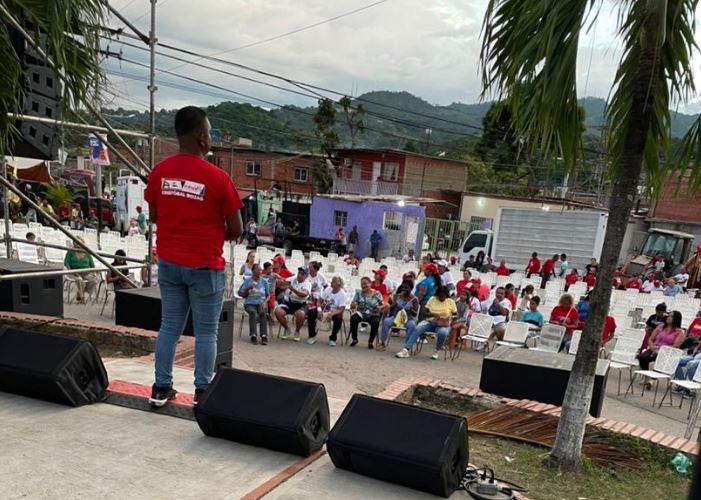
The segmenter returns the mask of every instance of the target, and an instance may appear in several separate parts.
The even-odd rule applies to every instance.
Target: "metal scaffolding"
[[[151,277],[151,257],[153,238],[152,224],[149,222],[147,254],[144,259],[125,258],[126,261],[137,262],[139,266],[114,266],[106,261],[104,257],[115,257],[90,248],[18,188],[9,179],[6,159],[2,155],[2,175],[0,179],[4,196],[4,220],[6,257],[10,258],[12,254],[12,242],[31,243],[40,246],[70,250],[79,249],[91,255],[112,272],[132,285],[137,285],[121,271],[146,266],[149,285]],[[108,10],[128,26],[150,49],[150,113],[149,134],[115,129],[92,103],[86,100],[81,103],[97,120],[101,126],[89,124],[78,112],[71,110],[80,123],[34,117],[11,113],[11,117],[19,120],[39,122],[69,128],[89,130],[125,164],[129,170],[146,183],[155,162],[155,93],[157,89],[155,85],[156,7],[157,0],[151,0],[151,29],[148,37],[142,33],[109,4],[108,0],[102,0]],[[9,196],[10,192],[18,197],[53,227],[60,231],[73,242],[73,248],[12,238],[10,231]],[[0,2],[0,15],[4,21],[13,27],[18,33],[54,71],[57,78],[66,83],[65,75],[12,14],[4,4]],[[147,138],[151,147],[148,166],[121,136],[125,135]],[[46,271],[34,273],[25,273],[0,277],[0,280],[11,279],[18,277],[43,276],[82,273],[88,271],[104,271],[100,268],[86,270]],[[100,134],[106,132],[112,134],[119,145],[127,152],[125,156]],[[130,162],[126,156],[131,157],[135,163]],[[101,174],[98,170],[96,177]]]

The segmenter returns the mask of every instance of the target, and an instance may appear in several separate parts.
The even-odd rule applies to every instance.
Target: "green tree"
[[[339,101],[344,113],[345,121],[348,128],[351,142],[351,148],[355,148],[356,142],[356,137],[358,133],[362,134],[365,129],[365,125],[364,120],[365,116],[365,112],[363,104],[359,104],[354,107],[351,98],[347,96],[343,96]]]
[[[9,151],[18,133],[7,113],[21,111],[24,97],[22,64],[12,42],[13,31],[9,22],[11,17],[27,26],[32,26],[29,32],[38,44],[42,37],[45,41],[43,49],[60,69],[65,81],[62,87],[63,95],[61,112],[65,115],[66,111],[94,93],[103,81],[99,57],[99,26],[104,26],[105,8],[103,0],[52,0],[48,2],[25,0],[13,0],[0,4],[0,59],[1,70],[0,75],[0,156]]]
[[[324,159],[315,164],[314,171],[314,179],[318,193],[328,193],[333,185],[333,180],[328,168],[326,160],[331,160],[334,150],[340,142],[340,138],[334,129],[336,124],[336,109],[332,100],[328,99],[320,99],[318,102],[318,109],[314,116],[315,129],[314,133],[319,141],[319,146]]]
[[[670,102],[686,102],[695,92],[691,59],[697,48],[694,38],[694,18],[698,0],[640,0],[614,2],[615,15],[620,21],[618,32],[623,48],[610,99],[605,108],[606,133],[604,147],[612,181],[607,229],[601,257],[600,275],[590,301],[589,316],[581,338],[566,392],[554,446],[546,462],[550,466],[575,469],[581,465],[581,448],[592,391],[602,326],[608,312],[611,293],[610,285],[643,169],[651,192],[658,193],[666,174],[673,170],[687,170],[688,162],[662,164],[660,157],[668,150],[670,129]],[[484,20],[481,59],[484,92],[508,96],[506,102],[512,113],[515,133],[543,155],[561,157],[566,169],[573,170],[582,153],[582,133],[577,99],[576,66],[581,32],[607,3],[596,0],[490,0]],[[687,136],[686,161],[700,145],[701,127],[701,123]],[[691,172],[694,187],[701,183],[701,168],[697,157],[695,167]]]

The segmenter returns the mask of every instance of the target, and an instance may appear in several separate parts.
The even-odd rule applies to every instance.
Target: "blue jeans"
[[[675,380],[691,380],[695,374],[698,367],[701,362],[701,354],[697,354],[696,356],[686,355],[681,357],[678,364],[674,377]],[[686,374],[683,369],[686,365]]]
[[[394,321],[394,317],[388,317],[383,320],[380,336],[380,342],[384,343],[387,341],[388,335],[392,327]],[[405,325],[407,338],[411,335],[416,325],[415,321],[413,319],[409,319]]]
[[[248,304],[244,304],[244,309],[249,317],[249,337],[257,337],[257,324],[260,324],[260,335],[261,339],[267,339],[267,313],[263,311],[261,305]]]
[[[449,326],[441,327],[436,326],[435,324],[429,321],[422,321],[414,328],[412,333],[407,335],[404,346],[406,349],[410,350],[412,346],[416,343],[423,334],[431,332],[435,333],[437,337],[436,346],[437,351],[441,350],[449,333],[450,328]]]
[[[159,266],[159,284],[161,295],[161,324],[156,343],[155,354],[155,385],[159,388],[169,388],[172,384],[172,369],[176,346],[184,328],[189,311],[192,310],[192,317],[195,340],[195,377],[194,384],[197,389],[204,390],[211,381],[215,364],[217,337],[225,287],[225,270],[194,269],[161,260]]]

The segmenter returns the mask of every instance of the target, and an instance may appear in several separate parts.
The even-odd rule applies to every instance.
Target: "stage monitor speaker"
[[[323,384],[303,381],[229,368],[220,369],[197,405],[195,414],[199,426],[206,435],[302,456],[308,456],[321,448],[327,437],[330,425],[330,417],[327,396]]]
[[[63,281],[61,276],[41,276],[36,276],[0,281],[0,310],[48,316],[63,316]],[[0,275],[46,272],[60,270],[59,268],[34,264],[17,260],[0,258]]]
[[[572,367],[575,357],[564,354],[501,346],[485,357],[483,361],[480,382],[480,389],[485,392],[515,399],[527,399],[558,406],[562,406]],[[593,417],[600,417],[603,406],[609,361],[600,359],[597,364],[592,399],[589,412]]]
[[[441,496],[449,497],[459,486],[468,464],[468,446],[467,425],[465,419],[405,404],[355,394],[330,432],[327,444],[327,450],[335,466],[367,476]]]
[[[57,403],[76,407],[102,400],[105,396],[108,383],[107,374],[98,352],[91,343],[79,339],[47,335],[25,330],[9,328],[0,331],[0,390]]]

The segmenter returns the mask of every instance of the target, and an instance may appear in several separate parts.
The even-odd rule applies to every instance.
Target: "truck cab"
[[[690,253],[691,247],[695,237],[691,234],[677,231],[654,228],[650,228],[640,251],[630,256],[623,269],[623,276],[627,278],[636,274],[641,275],[645,269],[649,267],[653,258],[658,255],[662,255],[665,261],[666,265],[665,269],[668,274],[673,274],[686,260]]]
[[[460,251],[459,261],[461,268],[469,260],[470,256],[477,257],[477,255],[481,250],[485,256],[491,256],[492,245],[494,237],[493,231],[489,230],[474,230],[467,236],[462,245]]]

